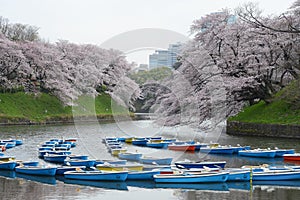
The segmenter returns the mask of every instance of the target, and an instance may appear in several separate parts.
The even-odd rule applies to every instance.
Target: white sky
[[[52,42],[62,39],[68,40],[75,43],[89,43],[99,45],[113,37],[124,32],[136,29],[149,28],[159,28],[171,30],[182,34],[188,36],[189,28],[193,21],[211,12],[219,11],[223,8],[234,8],[248,1],[258,2],[260,8],[267,14],[278,14],[286,11],[292,4],[296,0],[197,0],[0,0],[0,15],[7,18],[14,23],[18,22],[20,23],[33,25],[39,27],[39,32],[41,37]]]

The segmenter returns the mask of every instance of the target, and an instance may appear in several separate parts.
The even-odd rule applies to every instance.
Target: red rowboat
[[[184,151],[195,151],[196,146],[195,145],[185,144],[179,144],[181,145],[173,144],[169,144],[168,147],[169,150]]]
[[[289,161],[300,161],[300,153],[296,153],[294,154],[284,154],[283,156],[284,160]]]

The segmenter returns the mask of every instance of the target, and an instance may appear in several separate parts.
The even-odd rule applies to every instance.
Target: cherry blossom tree
[[[161,116],[158,120],[160,123],[163,118],[168,125],[180,124],[194,124],[198,126],[207,119],[214,119],[216,123],[222,122],[228,117],[233,115],[240,111],[247,102],[252,104],[259,100],[262,100],[268,103],[272,101],[272,96],[278,91],[292,80],[299,78],[299,35],[296,31],[296,24],[290,25],[290,31],[279,31],[285,30],[281,23],[278,22],[278,18],[260,18],[262,23],[273,27],[273,29],[247,21],[231,14],[229,10],[224,10],[221,12],[211,13],[193,22],[191,29],[194,39],[187,44],[180,57],[179,63],[176,68],[178,74],[172,77],[167,84],[169,87],[170,91],[159,93],[162,90],[158,90],[156,102],[159,106],[156,105],[156,111]],[[299,15],[293,15],[288,19],[293,19],[293,22],[299,20]],[[293,14],[297,11],[297,1],[294,5],[294,9]],[[182,84],[184,79],[188,84]]]

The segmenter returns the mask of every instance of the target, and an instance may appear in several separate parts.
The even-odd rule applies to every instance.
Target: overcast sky
[[[189,27],[194,20],[211,12],[219,11],[223,8],[234,8],[248,1],[258,2],[260,8],[267,14],[278,14],[286,11],[292,4],[295,0],[192,0],[0,0],[0,15],[7,18],[12,22],[18,22],[33,25],[39,27],[40,36],[51,42],[55,42],[59,39],[63,39],[80,44],[85,43],[90,43],[99,45],[113,37],[124,32],[144,28],[158,28],[167,29],[188,36]]]

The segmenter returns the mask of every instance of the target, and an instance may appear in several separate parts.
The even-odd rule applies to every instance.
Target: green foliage
[[[171,75],[172,75],[172,71],[170,68],[166,67],[161,67],[146,71],[140,71],[135,73],[129,74],[129,77],[137,83],[137,84],[142,85],[148,81],[152,80],[154,81],[158,81],[162,80]]]
[[[39,95],[31,94],[27,94],[23,92],[17,92],[15,93],[0,93],[0,119],[6,119],[10,121],[30,120],[36,122],[42,122],[48,119],[58,120],[63,119],[71,119],[73,115],[71,106],[65,106],[61,103],[57,97],[45,93],[37,94]],[[81,96],[76,103],[78,105],[73,107],[74,115],[87,116],[95,113],[94,110],[96,110],[96,114],[101,118],[107,116],[111,117],[112,113],[111,104],[113,104],[118,111],[114,113],[121,114],[127,110],[125,108],[115,103],[108,94],[102,94],[97,96],[95,100],[91,97],[87,96]]]
[[[228,119],[231,121],[237,121],[254,123],[275,124],[300,124],[300,79],[292,83],[288,86],[276,94],[272,101],[269,105],[262,101],[252,106],[247,107],[237,115]]]

